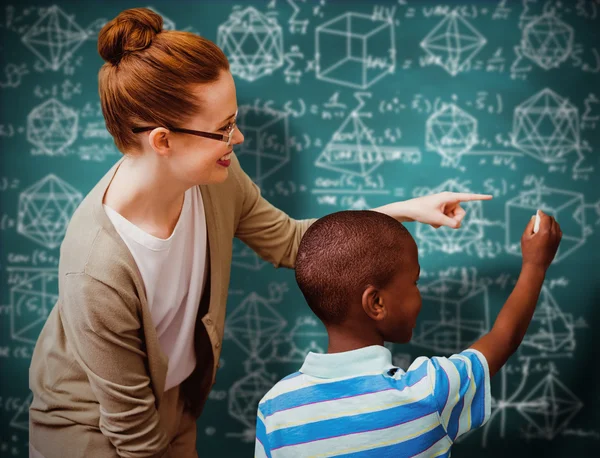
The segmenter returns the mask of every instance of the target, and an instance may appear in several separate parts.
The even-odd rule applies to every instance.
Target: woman
[[[124,11],[100,30],[98,50],[106,62],[99,72],[99,93],[108,131],[124,155],[91,190],[72,217],[61,248],[58,301],[49,316],[35,348],[30,369],[30,386],[34,394],[30,410],[30,437],[32,457],[101,457],[196,456],[196,421],[214,382],[223,336],[233,237],[238,237],[273,265],[293,268],[299,241],[313,220],[294,220],[262,199],[258,188],[241,169],[232,148],[244,140],[236,125],[236,92],[226,57],[214,43],[190,33],[162,30],[162,18],[151,10],[142,8]],[[458,203],[487,196],[445,193],[388,205],[376,209],[400,220],[458,227],[465,213]]]

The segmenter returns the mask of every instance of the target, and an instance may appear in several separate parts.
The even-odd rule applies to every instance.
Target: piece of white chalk
[[[533,231],[535,233],[537,233],[539,229],[540,221],[539,210],[538,210],[535,215],[535,219]]]

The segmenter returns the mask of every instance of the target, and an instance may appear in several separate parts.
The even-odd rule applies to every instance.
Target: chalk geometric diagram
[[[553,262],[559,262],[585,243],[586,239],[584,195],[581,193],[550,188],[543,186],[539,186],[534,189],[523,192],[516,197],[508,201],[505,206],[506,222],[506,243],[505,247],[508,253],[520,256],[521,252],[520,240],[526,225],[538,209],[549,215],[553,216],[560,225],[563,235],[561,242]]]
[[[529,430],[526,437],[536,437],[551,440],[565,428],[571,420],[579,411],[583,407],[583,403],[562,383],[551,373],[543,378],[530,392],[523,400],[517,403],[516,410],[528,421]]]
[[[249,81],[254,81],[266,75],[270,75],[284,64],[284,55],[283,34],[281,28],[275,19],[264,15],[251,6],[241,11],[233,11],[227,21],[218,27],[217,42],[229,59],[231,73]]]
[[[260,258],[253,250],[237,238],[233,238],[232,259],[232,265],[254,271],[258,271],[267,264],[267,263]]]
[[[256,413],[259,401],[272,387],[274,383],[268,378],[264,372],[258,371],[249,374],[240,379],[233,384],[229,391],[228,412],[231,417],[239,421],[249,428],[253,429],[256,424]]]
[[[453,76],[466,69],[472,60],[486,44],[486,39],[470,23],[455,12],[452,12],[437,25],[424,39],[420,45],[427,53],[435,59],[436,64],[440,65],[449,73]]]
[[[480,201],[463,202],[462,206],[465,210],[466,214],[458,230],[443,226],[437,229],[425,224],[417,226],[417,237],[422,241],[432,250],[441,251],[450,254],[464,251],[471,245],[483,239],[484,235],[482,204]],[[452,192],[469,192],[471,191],[459,183],[455,180],[449,179],[431,192],[435,193],[447,191]]]
[[[273,354],[267,359],[271,362],[291,363],[302,364],[309,352],[320,353],[325,353],[327,349],[328,335],[321,322],[311,316],[298,317],[293,328],[288,332],[280,334],[273,342]]]
[[[334,133],[331,139],[315,162],[317,167],[364,177],[370,174],[384,162],[383,156],[369,130],[362,120],[357,108],[350,113]]]
[[[47,9],[47,11],[25,34],[22,38],[22,42],[49,68],[55,71],[59,69],[88,38],[88,34],[74,21],[68,16],[57,6],[54,5]]]
[[[513,420],[508,420],[508,409],[518,412],[527,422],[526,428],[521,428],[521,434],[527,438],[537,438],[551,440],[564,429],[584,404],[555,376],[556,371],[550,368],[549,373],[541,378],[524,396],[522,394],[530,384],[528,379],[532,377],[528,368],[532,358],[523,358],[524,363],[521,380],[514,391],[507,396],[507,375],[505,367],[500,372],[501,396],[492,400],[492,414],[483,429],[482,444],[486,448],[494,419],[499,419],[500,437],[505,437],[507,425],[517,423]]]
[[[545,163],[560,162],[565,155],[571,151],[580,149],[579,113],[577,108],[566,99],[560,96],[549,88],[545,88],[524,102],[515,109],[513,123],[512,144],[525,153]]]
[[[543,285],[538,304],[527,332],[519,348],[520,356],[534,358],[544,358],[567,357],[572,355],[576,345],[572,315],[563,313],[552,296],[548,288]]]
[[[24,279],[10,289],[11,311],[11,335],[12,339],[26,343],[35,344],[50,311],[58,299],[58,276],[56,270],[34,272],[30,277]]]
[[[358,89],[366,89],[378,81],[386,75],[395,72],[396,54],[394,35],[394,26],[391,20],[385,20],[375,19],[371,16],[352,12],[347,12],[317,27],[315,31],[315,49],[316,75],[318,79]]]
[[[22,192],[19,198],[17,225],[17,232],[50,249],[58,247],[65,234],[70,219],[83,197],[79,191],[63,180],[50,173],[44,178]]]
[[[442,278],[420,288],[421,294],[424,302],[416,331],[412,339],[411,343],[445,354],[451,354],[461,352],[489,330],[489,310],[488,291],[484,286],[470,285],[457,280]]]
[[[245,140],[239,147],[239,160],[244,170],[254,181],[259,183],[264,179],[270,176],[290,161],[289,140],[288,113],[270,108],[259,108],[247,105],[239,106],[237,125],[244,135]]]
[[[283,317],[270,305],[271,301],[264,298],[253,292],[252,292],[241,303],[227,318],[225,330],[225,337],[234,341],[239,347],[243,351],[251,358],[260,358],[261,353],[271,342],[285,327],[287,323]]]
[[[469,152],[478,141],[477,134],[477,119],[454,104],[445,104],[442,108],[432,114],[428,119],[426,123],[426,147],[430,150],[436,150],[450,165],[457,165],[463,155]]]
[[[31,404],[33,398],[33,394],[30,394],[22,404],[11,420],[9,424],[12,427],[26,431],[30,430],[29,429],[29,408]]]
[[[73,144],[77,137],[78,124],[79,116],[77,112],[66,106],[56,99],[52,98],[36,107],[30,112],[27,118],[27,140],[31,143],[39,148],[47,155],[53,156],[61,154],[65,148]]]
[[[570,56],[573,48],[574,36],[573,28],[552,14],[545,14],[529,23],[524,29],[521,44],[521,50],[524,55],[544,69],[548,70],[552,68],[556,68]]]

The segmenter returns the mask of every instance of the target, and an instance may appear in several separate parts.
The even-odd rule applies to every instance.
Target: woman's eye
[[[235,123],[230,122],[225,126],[220,129],[221,131],[226,132],[230,131],[232,128],[234,124]]]

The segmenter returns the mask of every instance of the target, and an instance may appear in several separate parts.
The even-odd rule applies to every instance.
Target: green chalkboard
[[[486,426],[463,437],[454,449],[455,456],[536,456],[595,457],[600,443],[600,391],[594,381],[600,374],[597,367],[600,278],[598,271],[600,199],[598,151],[600,144],[600,4],[598,0],[548,1],[481,1],[447,2],[406,0],[386,1],[279,0],[263,1],[156,1],[146,4],[111,1],[15,2],[0,9],[0,113],[0,456],[27,457],[29,392],[28,371],[32,348],[56,297],[59,248],[68,219],[79,202],[120,155],[104,125],[97,90],[97,73],[103,62],[97,52],[97,35],[102,25],[126,8],[148,6],[163,15],[166,27],[200,34],[216,42],[227,53],[236,82],[240,114],[239,125],[247,141],[236,149],[241,163],[268,200],[295,218],[317,217],[343,209],[364,209],[439,191],[470,191],[494,194],[493,201],[466,204],[468,215],[459,232],[406,223],[419,245],[424,308],[410,345],[390,345],[396,365],[404,368],[419,355],[447,355],[461,350],[489,329],[516,281],[520,266],[519,239],[526,222],[538,207],[557,218],[565,233],[558,255],[549,271],[531,327],[521,348],[492,382],[492,417]],[[250,456],[253,452],[255,411],[258,400],[279,379],[299,368],[307,351],[323,351],[328,343],[323,328],[305,304],[291,270],[273,268],[236,240],[222,360],[216,384],[198,424],[198,449],[202,457]]]

